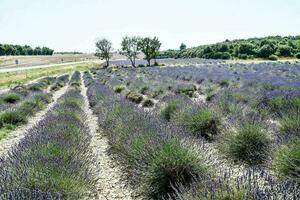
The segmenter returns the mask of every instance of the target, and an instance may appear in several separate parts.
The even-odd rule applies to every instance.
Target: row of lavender
[[[95,113],[99,115],[99,123],[104,129],[110,140],[111,150],[120,157],[120,162],[125,163],[127,174],[130,180],[136,180],[142,186],[142,190],[148,195],[157,199],[171,197],[171,198],[198,199],[212,199],[235,198],[248,199],[252,198],[265,199],[297,199],[299,196],[299,189],[297,185],[290,182],[279,183],[271,176],[263,170],[250,168],[237,177],[232,170],[224,169],[222,175],[215,173],[213,162],[209,159],[205,158],[204,154],[208,153],[206,148],[202,148],[200,152],[196,152],[181,143],[182,139],[189,138],[191,135],[189,131],[180,129],[177,126],[138,108],[127,100],[121,95],[114,94],[110,88],[103,85],[98,82],[94,82],[91,76],[86,74],[85,80],[89,88],[88,93],[90,101]],[[263,187],[261,184],[262,179],[265,184]]]
[[[89,146],[91,138],[89,131],[85,123],[86,116],[82,107],[83,102],[83,98],[78,87],[80,84],[80,73],[76,72],[71,79],[72,85],[63,96],[59,98],[55,106],[48,112],[44,118],[40,121],[31,129],[26,132],[23,140],[4,157],[0,159],[0,199],[79,199],[87,196],[92,189],[93,183],[92,173],[89,167],[93,160]]]
[[[54,91],[58,90],[67,84],[69,80],[69,75],[64,75],[56,78],[50,77],[43,78],[37,82],[32,84],[24,85],[17,86],[11,89],[7,92],[1,95],[0,100],[0,140],[8,136],[10,132],[20,125],[27,124],[28,118],[32,116],[39,111],[45,108],[47,104],[51,102],[52,95]]]

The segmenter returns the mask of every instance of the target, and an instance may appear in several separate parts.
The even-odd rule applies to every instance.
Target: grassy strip
[[[18,84],[23,84],[35,79],[45,76],[61,74],[68,73],[75,71],[83,71],[91,68],[95,65],[91,64],[77,64],[75,65],[62,66],[47,68],[33,69],[21,71],[2,73],[0,73],[0,88],[3,87],[7,87]]]
[[[91,189],[92,181],[89,165],[92,161],[90,151],[88,150],[90,139],[87,128],[84,123],[84,113],[82,109],[83,100],[79,90],[73,88],[60,98],[58,103],[48,115],[31,130],[28,133],[20,145],[17,146],[5,161],[1,165],[0,180],[5,180],[0,182],[1,191],[0,198],[7,199],[80,199],[85,196]],[[12,177],[9,179],[4,179],[7,177]]]
[[[18,107],[12,111],[5,111],[0,113],[0,140],[5,138],[9,133],[17,127],[23,124],[27,123],[28,118],[36,113],[41,110],[45,108],[46,104],[50,103],[51,99],[50,94],[38,93],[30,100],[24,102]]]

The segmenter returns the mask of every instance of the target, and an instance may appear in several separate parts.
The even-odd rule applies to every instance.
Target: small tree
[[[145,55],[145,59],[147,60],[149,67],[151,64],[151,59],[156,59],[157,55],[158,57],[160,46],[161,48],[161,44],[158,38],[156,37],[153,38],[147,37],[143,38],[142,38],[139,43],[139,46],[141,50]]]
[[[140,37],[132,36],[134,37],[132,37],[127,36],[123,38],[121,45],[121,51],[120,53],[128,58],[131,62],[133,67],[135,67],[135,61],[137,57],[140,52],[140,44],[139,46]]]
[[[180,49],[181,51],[186,49],[187,47],[183,42],[180,46]]]
[[[109,65],[109,61],[112,56],[111,52],[112,48],[112,43],[106,39],[105,38],[98,40],[96,43],[96,48],[97,46],[96,53],[95,55],[101,59],[105,59],[106,61],[106,67],[110,66]]]

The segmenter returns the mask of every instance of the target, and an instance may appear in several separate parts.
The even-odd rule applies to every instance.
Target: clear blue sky
[[[163,44],[162,49],[177,48],[183,42],[190,46],[219,42],[228,39],[246,38],[255,36],[280,35],[300,35],[300,0],[0,0],[0,43],[27,44],[34,46],[47,46],[59,51],[74,51],[93,52],[95,38],[104,36],[112,41],[115,49],[118,49],[121,38],[125,35],[158,36]]]

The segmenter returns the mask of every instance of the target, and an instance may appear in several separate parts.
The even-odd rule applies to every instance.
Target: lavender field
[[[45,77],[31,84],[17,86],[0,95],[0,199],[135,199],[214,200],[282,200],[296,200],[300,198],[300,62],[230,63],[219,60],[195,59],[167,59],[157,60],[157,66],[148,67],[146,62],[139,59],[136,63],[137,67],[130,67],[129,61],[111,61],[111,66],[107,68],[96,67],[89,71],[73,73],[56,77]]]

